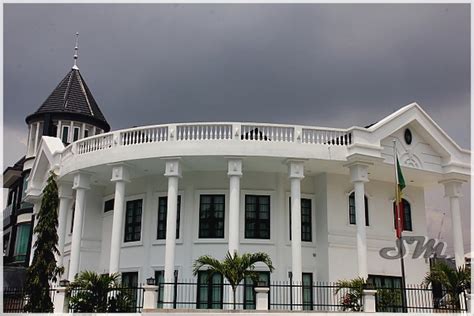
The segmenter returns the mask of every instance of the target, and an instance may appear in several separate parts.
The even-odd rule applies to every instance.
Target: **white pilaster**
[[[181,176],[181,167],[179,158],[166,159],[166,166],[164,175],[168,178],[167,212],[166,240],[165,249],[165,263],[164,276],[165,282],[173,282],[174,278],[175,262],[176,229],[178,193],[178,187],[179,179]],[[172,301],[173,290],[172,286],[165,286],[164,291],[164,299],[167,303]],[[169,309],[172,306],[168,306]]]
[[[112,176],[111,181],[115,183],[114,208],[111,241],[109,269],[110,274],[119,272],[120,260],[120,251],[122,239],[123,220],[125,209],[125,187],[127,182],[129,182],[129,170],[125,164],[112,165]]]
[[[63,266],[64,252],[65,237],[66,233],[67,219],[67,212],[70,206],[73,194],[72,189],[72,183],[68,182],[64,182],[60,181],[58,184],[59,208],[58,215],[58,247],[59,255],[57,258],[57,266]]]
[[[368,181],[368,166],[371,164],[360,162],[355,162],[346,166],[350,168],[351,181],[354,186],[357,231],[356,236],[357,248],[358,276],[367,279],[368,275],[366,230],[365,207],[365,192],[364,183]]]
[[[81,241],[82,237],[82,230],[84,213],[86,201],[85,202],[86,191],[90,189],[90,174],[85,172],[79,172],[75,174],[72,189],[76,190],[76,196],[74,214],[73,231],[72,235],[70,263],[68,279],[73,282],[75,276],[79,271]]]
[[[37,147],[39,142],[40,122],[37,122],[36,125],[36,130],[34,146],[34,150],[33,155],[36,155]]]
[[[456,266],[459,267],[463,266],[465,264],[464,253],[463,239],[462,232],[462,221],[460,213],[460,209],[459,198],[463,196],[461,191],[462,183],[465,181],[454,179],[451,179],[439,182],[444,185],[445,193],[445,197],[449,198],[451,214],[452,222],[453,241],[454,245],[455,259]]]
[[[288,160],[288,174],[290,179],[291,193],[291,224],[292,236],[291,240],[292,258],[292,265],[293,281],[298,283],[302,281],[302,262],[301,239],[301,181],[304,177],[304,162],[297,160]]]
[[[229,158],[228,163],[229,189],[229,235],[228,250],[232,255],[235,251],[239,252],[239,216],[240,204],[239,206],[240,198],[240,179],[242,175],[242,160],[237,158]]]
[[[67,139],[69,139],[69,143],[72,143],[73,142],[74,128],[74,123],[75,122],[71,121],[69,131],[69,136],[68,134],[69,138]]]
[[[62,121],[60,120],[58,120],[57,129],[56,137],[60,138],[61,140],[61,133],[62,125]]]

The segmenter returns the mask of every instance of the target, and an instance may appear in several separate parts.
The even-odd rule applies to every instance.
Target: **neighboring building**
[[[30,170],[26,200],[34,204],[35,214],[40,207],[41,193],[50,169],[58,174],[60,195],[59,218],[59,263],[65,266],[64,277],[72,280],[80,270],[92,270],[100,273],[121,272],[123,282],[133,285],[153,276],[161,280],[172,280],[176,269],[180,279],[192,279],[192,262],[203,254],[223,258],[227,251],[252,252],[263,251],[269,254],[276,268],[270,276],[259,266],[263,278],[274,281],[287,280],[290,271],[294,281],[333,281],[357,277],[372,278],[376,284],[397,284],[400,279],[400,261],[381,258],[380,248],[394,246],[395,236],[393,207],[394,195],[394,148],[398,154],[407,185],[404,191],[405,236],[427,235],[424,188],[442,183],[450,200],[453,217],[456,264],[463,264],[463,249],[459,203],[461,185],[470,179],[470,152],[461,148],[415,103],[406,106],[371,126],[342,129],[280,124],[223,122],[167,124],[132,128],[108,132],[108,126],[77,69],[73,69],[38,111],[26,119],[31,129],[27,159],[34,157],[23,170]],[[413,259],[409,256],[405,259],[407,284],[421,283],[430,263],[423,258]],[[196,280],[206,278],[201,272]],[[165,290],[165,297],[172,295]]]
[[[57,137],[66,145],[72,142],[109,131],[110,127],[104,117],[80,73],[79,68],[75,65],[44,102],[37,111],[27,117],[26,122],[28,126],[28,140],[26,156],[22,158],[13,166],[6,168],[3,174],[3,187],[8,189],[7,205],[3,214],[4,265],[14,267],[5,271],[5,281],[12,280],[11,284],[18,285],[14,280],[18,280],[18,274],[23,274],[33,256],[30,252],[32,241],[32,222],[34,221],[33,204],[25,201],[25,190],[27,186],[30,172],[35,161],[35,157],[43,136]]]

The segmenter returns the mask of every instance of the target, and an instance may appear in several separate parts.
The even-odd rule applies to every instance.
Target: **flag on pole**
[[[403,206],[402,191],[406,186],[405,182],[399,162],[397,155],[395,153],[396,163],[396,192],[395,215],[396,216],[395,225],[397,238],[400,238],[404,229],[403,224],[404,222],[403,217],[404,213]]]

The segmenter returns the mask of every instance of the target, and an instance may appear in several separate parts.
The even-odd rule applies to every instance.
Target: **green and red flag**
[[[406,186],[405,182],[399,162],[397,154],[395,155],[396,161],[396,191],[395,214],[396,218],[395,225],[397,238],[400,238],[404,229],[403,225],[404,221],[403,217],[404,213],[403,206],[402,191]]]

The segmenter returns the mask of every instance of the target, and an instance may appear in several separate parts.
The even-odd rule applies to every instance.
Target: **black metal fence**
[[[144,288],[139,286],[135,287],[120,287],[109,288],[97,291],[87,289],[75,288],[70,289],[69,294],[69,312],[91,313],[96,312],[102,313],[109,312],[120,312],[137,313],[142,312],[144,300]]]
[[[25,289],[21,288],[3,288],[3,313],[21,313],[25,312],[24,308],[28,301],[28,297],[25,291]],[[55,293],[56,293],[55,289],[49,289],[49,293],[51,300],[54,304]]]
[[[467,311],[467,301],[466,296],[463,292],[459,295],[452,295],[444,289],[441,290],[436,293],[430,288],[426,288],[414,285],[416,286],[408,286],[403,289],[401,288],[392,288],[382,287],[376,288],[377,292],[376,297],[376,312],[398,312],[421,313],[429,313],[434,312],[439,313],[445,312],[450,313]]]
[[[318,282],[306,285],[294,282],[282,281],[284,282],[269,282],[268,308],[272,310],[305,310],[328,311],[358,311],[362,309],[362,301],[355,288],[340,288],[334,283],[328,283]],[[160,283],[158,290],[158,308],[189,309],[233,309],[234,304],[232,287],[227,283],[198,283],[194,279],[170,283]],[[235,296],[235,309],[251,310],[256,308],[256,302],[255,285],[242,283],[237,286]],[[168,288],[169,296],[165,297],[165,288]]]

